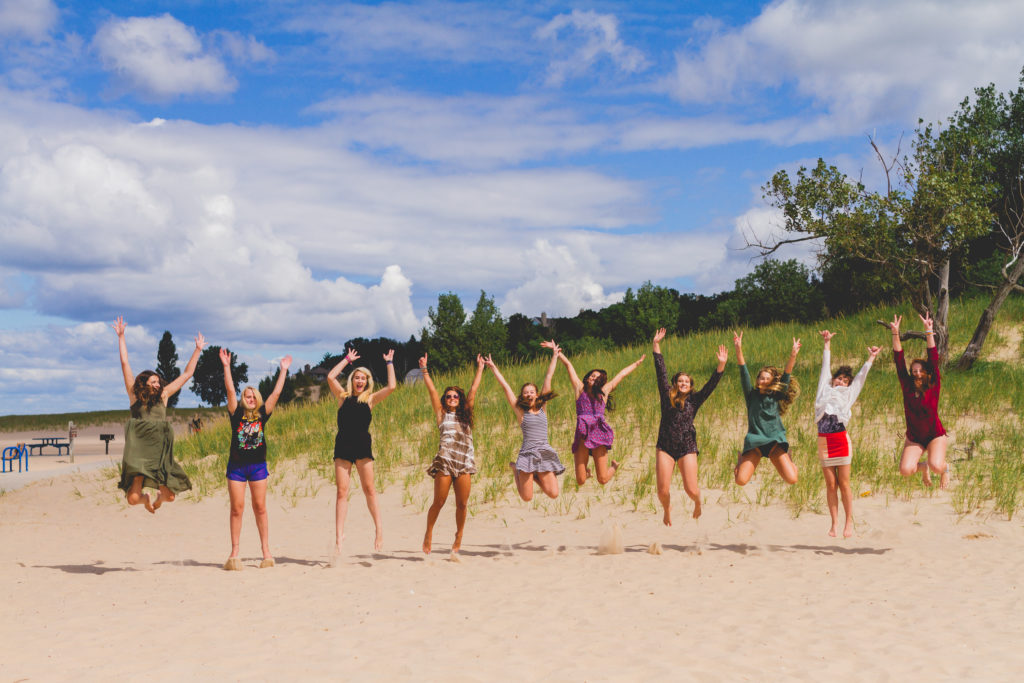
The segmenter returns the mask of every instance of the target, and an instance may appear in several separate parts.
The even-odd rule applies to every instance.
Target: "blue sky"
[[[111,320],[124,314],[135,371],[155,365],[156,343],[165,328],[173,333],[184,361],[196,330],[239,353],[258,380],[286,353],[310,363],[354,336],[417,336],[439,291],[456,291],[470,307],[484,288],[506,313],[565,315],[610,304],[645,281],[706,294],[727,289],[752,266],[744,234],[767,235],[779,224],[758,189],[777,170],[812,163],[819,155],[872,183],[878,177],[866,136],[890,149],[922,119],[940,122],[976,86],[1015,87],[1024,61],[1024,6],[1016,2],[879,1],[675,2],[145,2],[73,3],[48,0],[0,0],[0,414],[114,408],[125,405]],[[791,253],[813,264],[813,253]]]

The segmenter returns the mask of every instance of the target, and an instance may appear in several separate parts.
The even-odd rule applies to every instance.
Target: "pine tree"
[[[157,355],[156,373],[162,378],[165,384],[170,382],[179,377],[181,372],[177,365],[179,358],[170,331],[165,331],[159,343]],[[180,392],[175,394],[168,399],[168,407],[173,407],[177,404]]]

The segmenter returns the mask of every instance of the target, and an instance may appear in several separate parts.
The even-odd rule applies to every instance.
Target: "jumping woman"
[[[660,396],[661,414],[656,451],[657,494],[664,510],[663,524],[671,527],[670,502],[670,487],[673,470],[677,467],[682,477],[685,491],[694,504],[693,519],[700,518],[702,511],[698,478],[698,452],[694,419],[697,412],[717,386],[724,371],[728,355],[725,345],[719,345],[717,354],[718,366],[709,379],[699,391],[693,392],[693,377],[683,372],[676,372],[669,382],[660,344],[666,335],[666,328],[661,328],[654,334],[653,349],[656,377]]]
[[[275,563],[269,547],[269,528],[266,501],[268,473],[265,428],[284,388],[286,376],[292,360],[291,356],[286,356],[281,360],[278,378],[272,391],[265,402],[257,388],[250,386],[243,388],[241,402],[237,398],[231,371],[231,351],[222,347],[219,355],[224,369],[224,379],[231,430],[231,439],[227,471],[230,512],[229,523],[231,542],[231,553],[223,568],[227,570],[242,570],[239,558],[240,535],[245,504],[245,490],[248,485],[253,510],[260,539],[263,557],[260,568],[274,567]]]
[[[907,427],[904,446],[900,464],[900,474],[908,477],[920,472],[925,486],[932,486],[930,472],[940,474],[940,488],[947,488],[949,480],[949,469],[946,461],[947,441],[946,432],[938,416],[937,410],[941,386],[939,368],[939,361],[932,320],[927,312],[924,317],[919,316],[925,328],[928,359],[916,359],[911,362],[909,375],[906,367],[899,331],[902,316],[895,316],[890,325],[895,364],[903,396],[905,417]],[[927,456],[926,462],[920,462],[923,454]]]
[[[121,367],[130,404],[131,416],[125,428],[125,442],[119,486],[125,492],[128,505],[142,504],[152,514],[165,502],[173,502],[177,494],[191,489],[191,484],[180,464],[173,457],[173,431],[166,419],[166,403],[193,375],[205,342],[201,333],[195,336],[195,348],[182,374],[167,384],[155,372],[147,370],[134,377],[129,363],[125,338],[126,323],[120,315],[112,325],[118,337]],[[156,500],[151,502],[149,495],[142,492],[143,487],[159,489]]]
[[[610,481],[619,466],[614,460],[609,461],[607,453],[612,447],[614,432],[605,417],[605,411],[613,409],[611,394],[619,383],[642,363],[645,356],[625,367],[610,382],[606,371],[600,368],[588,371],[581,382],[573,365],[564,353],[559,353],[559,360],[565,365],[575,392],[576,400],[577,423],[572,446],[577,484],[581,485],[591,476],[587,467],[591,455],[594,460],[596,477],[599,484],[604,485]]]
[[[523,385],[517,397],[489,355],[484,361],[490,367],[502,388],[521,426],[523,437],[523,442],[516,461],[509,464],[513,470],[517,492],[524,501],[532,500],[534,492],[533,485],[535,480],[543,493],[554,499],[560,494],[557,476],[566,471],[556,452],[548,442],[548,421],[544,405],[557,395],[551,392],[551,382],[558,360],[560,350],[553,340],[540,344],[553,351],[540,393],[535,384],[529,383]]]
[[[339,554],[344,536],[344,526],[347,515],[351,470],[355,464],[368,508],[375,525],[375,550],[381,550],[383,543],[382,527],[374,481],[372,442],[369,428],[372,418],[371,409],[389,395],[397,386],[393,363],[394,349],[382,355],[386,362],[388,381],[387,385],[378,391],[373,392],[374,382],[370,370],[364,367],[357,367],[348,374],[347,385],[343,388],[337,378],[341,371],[360,357],[356,351],[350,349],[342,360],[328,373],[327,382],[332,393],[338,400],[337,424],[338,430],[335,442],[334,457],[337,490],[336,507],[336,541],[335,552]]]
[[[769,458],[783,480],[789,484],[797,483],[798,469],[791,459],[785,430],[780,418],[799,394],[799,384],[790,376],[801,346],[800,340],[793,337],[792,352],[783,371],[773,366],[766,366],[758,372],[756,386],[752,385],[750,375],[746,366],[742,350],[742,331],[734,334],[734,343],[739,366],[741,385],[747,407],[748,429],[743,448],[734,471],[736,484],[743,486],[748,482],[763,457]]]
[[[830,364],[830,341],[836,334],[824,329],[821,334],[824,341],[822,363],[815,403],[815,418],[818,434],[818,452],[826,487],[826,495],[831,521],[829,536],[836,537],[838,529],[838,500],[841,495],[845,518],[843,537],[848,538],[853,535],[852,510],[852,494],[850,484],[852,449],[846,426],[851,418],[853,405],[856,401],[864,385],[868,373],[880,350],[877,346],[869,347],[869,357],[854,378],[850,365],[842,365],[833,374]]]
[[[440,398],[426,366],[428,358],[425,353],[419,364],[440,434],[438,451],[427,472],[434,480],[434,497],[427,516],[427,525],[422,548],[424,553],[431,553],[433,528],[451,489],[454,485],[456,501],[456,533],[451,552],[456,555],[460,550],[467,513],[467,505],[471,488],[471,475],[476,472],[472,433],[475,397],[481,381],[485,364],[484,358],[478,354],[476,360],[476,371],[468,396],[460,386],[448,386]]]

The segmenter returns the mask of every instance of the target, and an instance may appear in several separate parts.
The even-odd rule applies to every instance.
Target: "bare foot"
[[[148,494],[143,494],[141,497],[141,501],[147,511],[151,513],[155,513],[156,509],[152,503]]]
[[[844,538],[849,538],[853,536],[854,531],[852,521],[848,520],[844,526],[843,535]]]
[[[150,511],[154,512],[160,508],[164,502],[162,492],[157,495],[156,499],[152,502],[151,506],[152,510]],[[148,493],[146,497],[148,500]]]
[[[836,537],[837,535],[837,526],[834,522],[828,532],[829,537]]]
[[[376,533],[374,545],[375,551],[380,551],[383,546],[383,537],[382,532],[379,531]]]
[[[694,501],[694,509],[692,517],[696,520],[701,516],[702,512],[702,507],[700,501]]]
[[[928,487],[932,487],[932,482],[929,470],[928,470],[926,466],[922,473],[922,480],[924,485]]]
[[[670,527],[672,526],[670,508],[666,506],[664,513],[663,520],[663,524]]]
[[[422,546],[422,549],[425,554],[429,554],[431,552],[432,542],[432,530],[428,529],[425,534]]]
[[[940,477],[940,489],[947,489],[949,485],[950,477],[950,467],[947,462],[945,469]]]
[[[461,548],[462,534],[457,533],[451,549],[452,554],[458,554]]]
[[[614,460],[610,460],[610,464],[609,465],[612,472],[614,474],[620,466],[618,462]]]

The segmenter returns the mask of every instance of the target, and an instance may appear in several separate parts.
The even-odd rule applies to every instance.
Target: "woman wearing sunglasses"
[[[454,485],[456,504],[456,533],[451,552],[456,555],[460,550],[467,513],[467,507],[471,486],[471,475],[476,472],[472,434],[474,400],[481,381],[485,362],[479,353],[476,359],[476,371],[468,396],[459,386],[448,386],[443,393],[443,398],[439,398],[427,367],[428,356],[424,354],[419,360],[419,365],[435,416],[440,435],[438,451],[427,472],[434,480],[434,497],[427,516],[427,525],[422,548],[424,553],[431,553],[433,528],[451,489]]]

